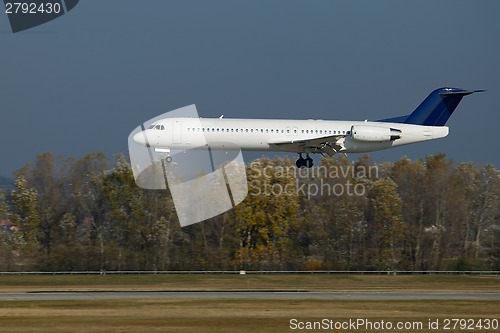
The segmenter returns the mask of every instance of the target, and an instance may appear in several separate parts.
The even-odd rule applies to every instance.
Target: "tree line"
[[[246,165],[249,194],[245,200],[230,211],[198,224],[183,228],[179,225],[172,198],[168,190],[143,190],[135,184],[130,165],[125,156],[118,154],[113,162],[102,153],[93,153],[79,159],[55,156],[49,152],[38,155],[33,161],[15,172],[13,188],[0,190],[0,271],[163,270],[493,270],[500,270],[500,173],[493,165],[479,166],[472,163],[455,163],[442,154],[414,161],[404,157],[396,162],[373,163],[367,154],[352,162],[345,158],[323,158],[317,167],[307,171],[294,169],[294,161],[287,158],[262,158]]]

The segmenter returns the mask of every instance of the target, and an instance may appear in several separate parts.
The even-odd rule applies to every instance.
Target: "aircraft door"
[[[172,143],[174,144],[178,144],[182,143],[182,123],[180,119],[174,119],[172,122],[172,135],[173,135],[172,139]]]

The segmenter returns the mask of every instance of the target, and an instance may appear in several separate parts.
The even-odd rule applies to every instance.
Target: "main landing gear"
[[[302,153],[299,153],[299,158],[296,162],[297,169],[298,168],[311,168],[314,164],[313,159],[308,155],[310,154],[306,153],[306,158],[304,158],[302,157]]]

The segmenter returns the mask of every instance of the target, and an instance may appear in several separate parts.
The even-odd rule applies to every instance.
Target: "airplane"
[[[432,91],[424,101],[410,114],[402,116],[373,121],[344,121],[326,120],[250,119],[206,118],[192,118],[184,117],[166,118],[155,121],[147,128],[133,136],[133,141],[161,153],[165,153],[167,162],[172,162],[171,150],[179,151],[200,148],[216,150],[228,150],[236,148],[246,151],[277,151],[298,153],[297,168],[311,168],[315,164],[309,154],[317,154],[333,156],[337,153],[363,153],[446,137],[450,127],[444,126],[464,96],[486,90],[466,90],[458,88],[443,87]]]

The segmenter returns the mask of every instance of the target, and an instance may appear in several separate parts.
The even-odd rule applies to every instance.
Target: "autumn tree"
[[[353,164],[345,158],[335,159],[323,158],[316,174],[309,181],[321,188],[320,195],[309,198],[303,198],[302,206],[306,208],[305,214],[309,231],[307,235],[310,243],[308,254],[309,260],[308,268],[321,269],[330,269],[347,270],[362,267],[359,257],[363,255],[364,249],[364,235],[366,227],[366,223],[364,214],[366,202],[366,190],[371,182],[369,169],[372,163],[364,157]],[[359,188],[355,194],[354,187]]]
[[[228,269],[367,270],[494,269],[500,267],[500,199],[500,173],[493,165],[481,166],[471,163],[456,165],[442,154],[415,161],[403,158],[396,162],[373,163],[367,155],[352,162],[345,157],[320,159],[315,168],[300,170],[287,158],[259,159],[247,166],[249,195],[234,209],[197,224],[180,228],[170,190],[144,190],[136,185],[129,162],[123,154],[111,161],[103,153],[93,153],[78,159],[57,157],[45,152],[16,172],[13,189],[0,190],[0,220],[13,227],[0,229],[1,268],[16,270],[224,270]]]
[[[395,182],[387,177],[373,182],[368,196],[369,200],[368,225],[367,238],[371,248],[371,255],[369,255],[367,264],[379,270],[392,269],[396,268],[401,258],[401,249],[404,233],[404,227],[401,214],[401,199],[397,192],[397,186]]]
[[[291,267],[298,249],[294,247],[294,242],[297,238],[297,229],[301,221],[299,210],[299,194],[296,188],[296,178],[292,161],[288,159],[280,160],[261,159],[249,167],[247,175],[248,179],[249,193],[246,199],[235,208],[236,229],[239,236],[240,248],[235,255],[235,260],[239,261],[243,268],[265,269],[276,268],[281,269]]]
[[[391,174],[391,178],[397,185],[397,191],[401,199],[402,211],[402,216],[405,227],[404,248],[403,268],[410,270],[421,270],[425,269],[424,243],[426,223],[424,220],[424,209],[426,193],[424,186],[423,188],[425,178],[426,170],[425,164],[420,160],[413,162],[407,158],[403,157],[392,165]]]
[[[16,246],[11,248],[12,252],[18,250],[20,255],[19,259],[23,265],[26,265],[29,269],[33,268],[33,264],[38,253],[39,246],[40,230],[39,231],[40,223],[38,197],[38,192],[34,189],[29,187],[26,179],[22,176],[18,176],[15,181],[15,188],[12,192],[12,210],[10,217],[16,228],[17,237]]]
[[[456,209],[460,209],[461,213],[460,217],[461,243],[462,250],[461,252],[462,268],[474,269],[477,265],[481,266],[478,260],[483,249],[483,240],[485,237],[485,232],[494,226],[497,218],[498,204],[500,201],[500,174],[491,164],[481,168],[478,168],[471,163],[462,163],[456,169],[453,176],[454,181],[459,185],[459,189],[455,195],[455,200],[461,205]],[[476,262],[475,266],[470,261],[472,260]],[[470,266],[465,268],[464,264]]]
[[[19,262],[20,251],[25,244],[22,233],[21,233],[16,225],[11,224],[10,219],[12,215],[10,209],[7,199],[7,191],[0,190],[0,253],[1,257],[0,264],[0,269],[4,271],[15,270],[17,269],[16,262]]]
[[[27,179],[20,175],[15,181],[15,188],[12,194],[12,201],[14,210],[11,217],[14,223],[20,230],[26,242],[32,244],[38,244],[39,238],[40,219],[38,214],[39,210],[39,205],[38,201],[39,197],[38,192],[34,189],[28,186]]]
[[[448,160],[444,154],[439,154],[435,156],[428,156],[426,159],[426,173],[421,191],[425,192],[424,219],[426,223],[425,231],[426,241],[425,247],[429,250],[424,255],[427,259],[427,264],[424,269],[433,269],[437,270],[442,268],[442,263],[449,249],[448,242],[453,238],[449,236],[454,229],[455,222],[451,216],[454,212],[448,208],[450,201],[453,197],[452,182],[449,181],[453,170],[453,161]]]

